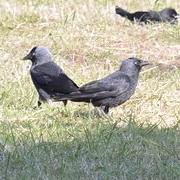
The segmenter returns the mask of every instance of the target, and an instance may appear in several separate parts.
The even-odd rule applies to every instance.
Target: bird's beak
[[[22,60],[31,60],[32,58],[32,56],[30,52],[29,55],[28,53],[25,57],[24,56]]]
[[[152,64],[147,61],[141,61],[140,66],[142,67],[147,65],[151,65]]]

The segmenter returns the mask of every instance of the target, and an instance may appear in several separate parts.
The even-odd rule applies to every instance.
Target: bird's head
[[[123,61],[121,65],[120,70],[121,71],[129,75],[134,75],[138,74],[143,66],[149,65],[151,64],[147,61],[142,60],[137,58],[132,57],[130,58],[129,58]]]
[[[34,63],[37,64],[45,63],[51,61],[52,61],[52,56],[48,48],[43,46],[36,46],[34,47],[30,50],[30,52],[22,59],[25,60],[31,60],[34,65]]]

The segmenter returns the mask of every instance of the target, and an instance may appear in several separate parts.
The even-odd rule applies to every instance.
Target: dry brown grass
[[[121,177],[128,180],[134,177],[138,179],[149,178],[168,179],[168,177],[178,177],[178,159],[173,157],[179,154],[178,148],[180,107],[180,72],[179,68],[180,54],[180,25],[172,26],[168,24],[152,24],[145,26],[135,25],[115,14],[114,9],[115,5],[119,5],[131,11],[137,10],[158,9],[168,6],[173,7],[180,11],[180,4],[178,0],[170,1],[159,1],[156,5],[150,0],[145,1],[121,0],[107,1],[103,0],[73,1],[29,0],[12,0],[8,1],[0,0],[0,41],[1,45],[0,50],[1,63],[0,78],[0,109],[1,127],[0,148],[2,143],[1,153],[3,157],[1,169],[3,175],[14,175],[15,179],[24,178],[28,173],[28,177],[41,177],[45,179],[52,177],[62,177],[57,173],[62,170],[62,174],[68,179],[74,177],[90,177],[94,179],[109,177],[111,179]],[[118,69],[121,60],[134,56],[150,61],[155,65],[142,71],[136,93],[128,102],[111,110],[111,117],[106,119],[98,117],[91,105],[70,102],[65,110],[61,103],[50,105],[45,105],[40,109],[35,111],[33,108],[36,103],[37,95],[30,78],[29,73],[30,65],[20,60],[34,45],[41,45],[48,46],[54,55],[54,60],[64,69],[66,73],[80,85],[89,81],[100,78]],[[47,143],[47,149],[38,145],[40,156],[34,148],[41,140]],[[103,163],[95,167],[97,160],[95,154],[102,159],[97,162]],[[60,166],[61,157],[65,159],[64,166]],[[109,135],[109,145],[104,145],[107,139]],[[8,165],[9,156],[13,157]],[[123,163],[118,166],[114,165],[119,162]],[[24,170],[20,174],[19,167]],[[165,169],[164,160],[168,167]],[[42,168],[47,165],[46,171]],[[66,174],[67,168],[70,175]],[[117,170],[117,175],[112,173]],[[37,158],[40,164],[36,162]]]
[[[179,67],[180,48],[179,44],[180,30],[179,26],[172,26],[168,24],[159,24],[143,26],[132,24],[119,16],[114,14],[114,4],[119,4],[124,8],[128,7],[134,9],[145,9],[149,2],[145,2],[140,5],[125,1],[109,2],[105,5],[92,0],[87,2],[80,1],[76,3],[72,1],[54,2],[47,1],[46,3],[42,3],[34,1],[29,2],[23,1],[14,1],[1,3],[1,10],[4,14],[1,18],[1,42],[2,46],[1,51],[1,59],[3,67],[1,71],[1,85],[5,87],[12,82],[18,82],[24,95],[30,83],[26,85],[21,84],[21,79],[26,78],[30,81],[26,64],[20,61],[20,60],[32,46],[42,44],[49,47],[54,55],[55,61],[63,67],[68,74],[80,84],[105,76],[119,67],[119,61],[132,56],[136,56],[149,61],[158,66],[153,70],[143,74],[144,77],[152,76],[150,79],[146,78],[146,82],[140,83],[136,94],[133,99],[124,105],[124,109],[131,109],[141,115],[140,119],[147,119],[154,122],[164,119],[175,123],[177,118],[173,115],[179,113],[178,102],[174,102],[168,98],[177,89],[170,86],[178,87],[179,70],[170,70]],[[114,111],[117,116],[122,115],[121,106]],[[159,106],[159,104],[165,104],[170,103],[169,107]],[[166,80],[158,82],[164,75]],[[179,94],[175,92],[176,96],[175,99],[179,99]],[[174,3],[172,6],[179,8],[178,4]],[[151,96],[158,96],[155,100]],[[148,8],[154,8],[152,4]],[[157,74],[154,78],[153,73]]]

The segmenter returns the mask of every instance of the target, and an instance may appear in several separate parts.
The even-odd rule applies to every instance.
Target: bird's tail
[[[79,102],[91,102],[93,100],[98,100],[106,98],[114,97],[114,91],[110,92],[112,91],[100,91],[102,92],[90,93],[74,92],[70,94],[57,94],[57,93],[51,97],[56,101],[62,101],[69,100]]]
[[[131,14],[127,11],[123,9],[118,6],[115,7],[116,14],[118,14],[122,16],[123,17],[129,17],[130,15]]]
[[[83,94],[79,92],[75,92],[70,94],[65,94],[57,93],[52,96],[52,98],[56,101],[62,101],[69,100],[77,102],[90,102],[93,97],[93,95],[91,94]]]

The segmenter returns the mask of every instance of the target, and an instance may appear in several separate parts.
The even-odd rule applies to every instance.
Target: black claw
[[[40,107],[42,103],[39,101],[38,102],[38,107]]]

